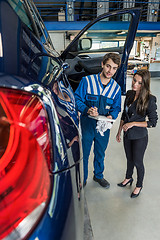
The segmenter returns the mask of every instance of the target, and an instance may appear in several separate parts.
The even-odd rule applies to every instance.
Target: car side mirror
[[[92,46],[92,39],[90,38],[83,38],[79,40],[79,46],[80,50],[89,50]]]

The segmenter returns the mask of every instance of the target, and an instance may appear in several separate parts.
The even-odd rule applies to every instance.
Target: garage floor
[[[88,230],[88,236],[87,240],[143,240],[160,240],[160,142],[159,138],[160,134],[160,125],[153,129],[149,129],[149,142],[145,157],[145,174],[144,185],[141,193],[137,199],[130,199],[130,195],[135,186],[136,178],[136,174],[134,177],[134,181],[132,187],[128,186],[122,189],[116,185],[124,179],[126,167],[126,160],[122,143],[117,143],[115,138],[119,123],[120,115],[111,130],[111,135],[109,145],[106,152],[104,177],[111,183],[110,189],[104,189],[97,183],[93,181],[93,152],[91,152],[89,166],[89,175],[88,182],[84,190],[90,217],[91,226]],[[159,119],[160,117],[160,78],[151,78],[151,90],[153,94],[157,96]],[[128,82],[127,89],[130,89],[131,78],[128,76]],[[93,230],[93,236],[91,235]]]

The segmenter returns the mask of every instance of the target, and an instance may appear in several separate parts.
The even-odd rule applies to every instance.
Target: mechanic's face
[[[104,65],[102,61],[102,73],[103,77],[108,78],[106,79],[111,79],[114,74],[115,74],[118,68],[118,65],[114,63],[110,58]]]

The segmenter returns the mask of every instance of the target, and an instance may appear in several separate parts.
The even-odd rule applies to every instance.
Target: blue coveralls
[[[97,120],[88,117],[87,112],[89,108],[93,106],[98,108],[98,114],[107,116],[111,115],[113,119],[117,118],[118,114],[121,110],[121,91],[120,87],[115,80],[111,78],[110,82],[109,82],[105,88],[102,83],[100,78],[100,74],[96,74],[84,77],[83,77],[78,87],[75,92],[76,105],[77,109],[81,114],[82,141],[83,154],[84,176],[84,182],[86,182],[88,175],[88,161],[91,147],[94,140],[94,173],[95,177],[99,179],[103,178],[104,164],[105,151],[107,147],[109,139],[110,130],[105,131],[104,136],[103,136],[96,130]]]

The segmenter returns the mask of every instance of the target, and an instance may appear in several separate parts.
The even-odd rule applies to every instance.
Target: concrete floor
[[[93,152],[91,152],[89,163],[89,176],[87,184],[84,190],[90,217],[91,227],[89,231],[93,231],[93,238],[89,239],[100,240],[160,240],[160,142],[159,138],[160,132],[160,125],[153,129],[149,129],[149,142],[144,161],[145,165],[145,176],[143,188],[139,197],[131,200],[130,195],[135,186],[136,180],[136,174],[133,176],[135,180],[134,181],[132,187],[128,186],[125,188],[121,188],[116,185],[124,179],[126,168],[126,160],[122,143],[117,143],[115,138],[119,124],[120,113],[119,117],[114,124],[111,131],[110,141],[106,152],[104,177],[111,183],[110,189],[104,189],[97,183],[93,181]],[[151,78],[151,90],[154,95],[156,95],[158,103],[158,113],[160,119],[160,78]],[[130,87],[130,78],[128,78],[128,90]]]

